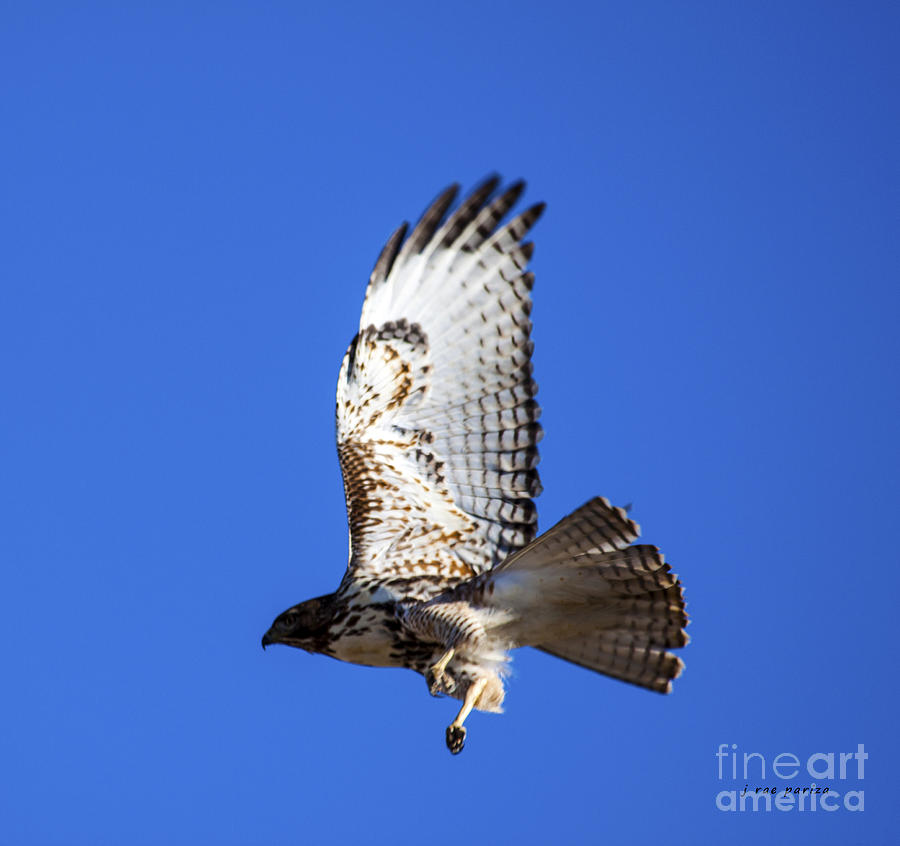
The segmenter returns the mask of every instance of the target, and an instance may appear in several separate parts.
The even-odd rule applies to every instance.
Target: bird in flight
[[[446,730],[446,744],[454,755],[462,750],[466,734],[463,724],[472,709],[500,712],[510,649],[529,645],[600,673],[666,694],[684,665],[670,650],[688,643],[682,587],[656,547],[636,543],[640,530],[624,510],[595,497],[537,538],[538,444],[542,434],[531,361],[531,293],[535,276],[526,269],[534,244],[523,240],[545,208],[537,203],[503,224],[525,188],[521,181],[501,190],[497,176],[483,182],[451,212],[459,187],[451,186],[437,197],[410,233],[405,223],[392,234],[378,257],[368,283],[359,328],[344,357],[337,384],[336,433],[349,522],[350,552],[346,571],[335,593],[303,601],[280,614],[261,640],[264,646],[279,643],[363,665],[411,668],[424,676],[432,695],[448,695],[463,702],[457,717]]]

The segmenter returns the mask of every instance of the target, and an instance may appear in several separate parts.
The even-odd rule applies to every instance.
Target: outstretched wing
[[[438,197],[406,239],[406,223],[393,233],[379,256],[369,281],[359,329],[343,360],[337,387],[336,429],[350,527],[349,575],[467,577],[487,570],[533,539],[538,518],[532,500],[540,491],[537,444],[541,436],[531,362],[530,315],[533,274],[525,271],[533,246],[521,241],[543,211],[543,204],[533,206],[504,226],[498,225],[525,188],[518,182],[492,199],[499,181],[494,177],[480,186],[447,218],[458,188],[452,185]]]

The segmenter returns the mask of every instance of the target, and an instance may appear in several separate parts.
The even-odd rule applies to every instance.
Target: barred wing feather
[[[536,204],[503,226],[499,224],[524,190],[519,182],[493,197],[499,181],[494,177],[480,186],[448,215],[458,187],[447,188],[433,203],[407,238],[405,224],[386,243],[370,277],[358,332],[345,356],[338,380],[336,418],[338,450],[343,476],[350,528],[349,575],[470,577],[491,568],[534,539],[537,517],[531,498],[540,492],[537,444],[541,436],[531,363],[530,321],[532,274],[525,270],[533,248],[522,240],[544,208]]]

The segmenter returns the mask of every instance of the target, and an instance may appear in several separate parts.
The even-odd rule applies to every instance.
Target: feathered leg
[[[401,618],[405,626],[419,638],[439,644],[445,651],[425,675],[432,695],[454,692],[456,685],[446,672],[447,666],[460,650],[467,648],[475,648],[483,641],[485,634],[483,627],[465,602],[430,602],[408,606],[401,611]]]

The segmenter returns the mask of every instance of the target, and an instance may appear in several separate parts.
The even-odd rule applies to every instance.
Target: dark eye
[[[285,628],[292,628],[298,623],[299,616],[296,612],[292,611],[287,613],[282,617],[281,626]]]

